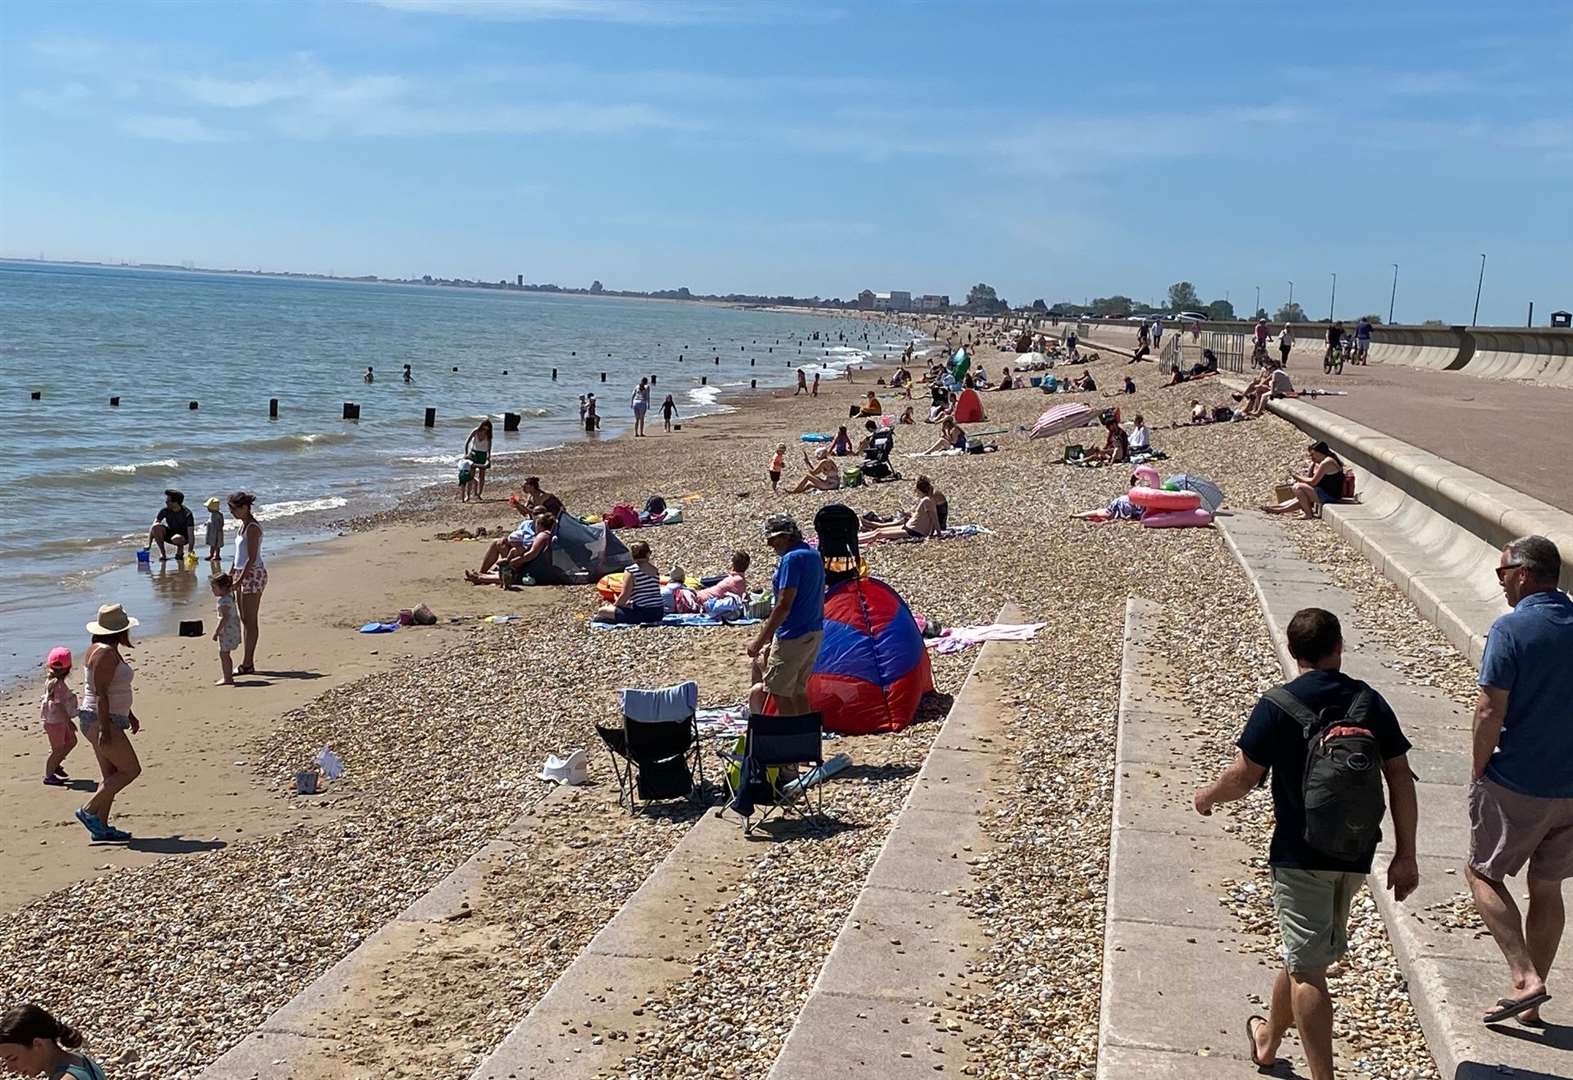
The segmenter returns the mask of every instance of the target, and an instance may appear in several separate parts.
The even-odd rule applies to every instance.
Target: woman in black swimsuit
[[[1284,514],[1299,510],[1303,519],[1315,518],[1319,504],[1341,501],[1343,495],[1345,466],[1325,441],[1318,440],[1308,447],[1312,467],[1307,475],[1292,474],[1293,497],[1280,503],[1264,505],[1260,508],[1268,514]]]

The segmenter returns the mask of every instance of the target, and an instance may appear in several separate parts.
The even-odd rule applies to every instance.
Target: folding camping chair
[[[902,478],[892,467],[889,460],[894,447],[894,434],[887,429],[881,429],[871,436],[861,468],[863,477],[867,480],[878,482],[898,481]]]
[[[633,813],[655,801],[685,798],[702,804],[706,792],[696,718],[698,689],[694,681],[658,690],[626,689],[620,690],[622,722],[618,728],[599,724],[595,727],[611,755],[619,786],[619,803]]]
[[[775,815],[795,814],[802,820],[824,821],[822,772],[824,764],[821,714],[813,713],[796,716],[750,714],[741,752],[721,752],[728,794],[723,810],[730,809],[742,818],[745,836]],[[812,771],[798,773],[799,767],[813,765]],[[761,810],[756,822],[754,811]]]

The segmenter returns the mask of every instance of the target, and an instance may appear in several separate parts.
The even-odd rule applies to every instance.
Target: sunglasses
[[[1508,572],[1521,567],[1521,563],[1514,562],[1497,567],[1495,571],[1499,581],[1504,581]]]

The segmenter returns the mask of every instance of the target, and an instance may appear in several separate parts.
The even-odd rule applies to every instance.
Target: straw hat
[[[101,605],[96,620],[85,625],[86,630],[93,635],[111,635],[118,634],[139,625],[139,620],[126,615],[122,604]]]

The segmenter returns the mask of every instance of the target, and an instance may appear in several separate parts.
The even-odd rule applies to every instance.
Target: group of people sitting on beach
[[[630,564],[624,572],[616,595],[592,614],[591,621],[619,625],[649,625],[660,622],[669,614],[707,614],[715,610],[715,602],[738,597],[735,610],[741,614],[741,600],[748,592],[747,572],[753,559],[746,551],[734,551],[727,572],[702,580],[697,588],[689,584],[687,573],[681,566],[674,566],[668,575],[664,575],[653,561],[650,545],[643,541],[636,541],[629,546]]]

